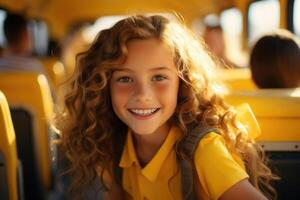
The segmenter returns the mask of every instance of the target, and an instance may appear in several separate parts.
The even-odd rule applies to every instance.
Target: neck
[[[170,128],[170,126],[161,126],[156,132],[149,135],[145,135],[133,134],[134,138],[134,141],[137,157],[141,166],[143,167],[144,166],[151,161],[164,142],[169,132]]]

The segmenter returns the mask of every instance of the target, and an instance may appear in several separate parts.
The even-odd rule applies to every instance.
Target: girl
[[[188,159],[187,154],[183,147],[183,142],[190,132],[191,127],[216,128],[219,133],[211,132],[205,135],[198,144],[192,159],[188,160],[194,171],[195,192],[199,199],[266,199],[263,194],[268,195],[274,194],[270,182],[274,177],[263,161],[262,155],[257,146],[249,139],[236,119],[234,109],[225,103],[220,94],[212,71],[216,64],[207,51],[204,44],[195,40],[184,27],[161,16],[133,16],[119,22],[111,28],[101,31],[89,49],[78,56],[78,65],[71,84],[71,90],[65,97],[65,110],[57,117],[58,127],[61,132],[62,145],[70,162],[70,172],[75,175],[73,188],[89,184],[99,177],[106,190],[104,199],[185,199],[187,195],[181,193],[181,171],[178,166],[180,159]]]

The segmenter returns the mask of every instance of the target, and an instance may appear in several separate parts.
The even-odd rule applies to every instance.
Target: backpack
[[[196,200],[197,198],[196,192],[194,190],[194,177],[195,171],[194,166],[191,166],[187,160],[183,159],[178,159],[180,168],[181,168],[181,187],[182,191],[183,199],[188,200]],[[214,132],[219,134],[219,131],[215,128],[209,128],[200,126],[196,126],[196,127],[189,130],[187,136],[183,142],[183,147],[188,157],[188,159],[193,160],[194,154],[195,151],[201,139],[207,134],[211,132]],[[117,183],[120,187],[121,189],[122,185],[122,170],[118,165],[121,157],[121,153],[123,152],[119,151],[124,148],[117,148],[119,149],[115,160],[114,161],[114,173],[116,177]]]
[[[183,199],[188,200],[195,200],[197,199],[197,195],[195,190],[194,189],[195,186],[194,181],[194,175],[198,173],[196,171],[193,164],[192,167],[187,160],[183,159],[179,159],[179,163],[181,170],[181,187],[182,191]],[[194,154],[201,139],[210,132],[219,133],[218,129],[214,128],[210,128],[199,126],[197,126],[189,131],[187,136],[183,142],[183,148],[187,155],[189,160],[194,160]]]

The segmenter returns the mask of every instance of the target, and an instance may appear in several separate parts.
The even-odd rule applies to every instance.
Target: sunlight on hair
[[[214,91],[216,93],[222,96],[227,95],[229,92],[228,88],[225,86],[221,84],[214,84],[212,88]]]

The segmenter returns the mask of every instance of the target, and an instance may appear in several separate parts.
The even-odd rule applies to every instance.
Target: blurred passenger
[[[250,64],[252,73],[252,77],[257,86],[261,88],[294,88],[300,86],[300,43],[298,38],[287,30],[280,30],[273,34],[267,35],[260,38],[254,46],[250,56]]]
[[[69,32],[63,42],[61,54],[61,60],[65,67],[66,73],[68,77],[73,74],[75,68],[76,60],[76,55],[81,52],[82,52],[87,49],[88,44],[86,40],[84,38],[83,34],[87,27],[87,24],[80,24],[70,28]]]
[[[62,48],[58,41],[52,38],[53,39],[49,39],[48,46],[48,50],[47,54],[49,57],[54,58],[58,60],[60,60],[60,59],[62,52],[61,53],[62,49],[60,48]]]
[[[224,64],[230,67],[235,67],[237,66],[230,61],[229,61],[225,54],[225,41],[224,39],[223,30],[217,17],[217,16],[212,15],[214,16],[209,16],[208,19],[205,19],[205,29],[203,34],[203,38],[205,42],[208,46],[210,50],[213,54],[219,58],[224,61]]]
[[[6,44],[3,51],[3,55],[0,60],[0,71],[31,71],[41,73],[46,75],[44,68],[40,62],[36,59],[30,57],[32,52],[32,43],[29,31],[27,25],[28,23],[26,18],[22,15],[9,13],[4,21],[3,30],[4,28],[4,34],[6,38]]]
[[[0,57],[4,56],[3,55],[3,48],[4,47],[0,46]]]
[[[217,26],[206,26],[203,37],[206,43],[209,47],[212,52],[217,56],[221,58],[224,58],[224,53],[225,45],[224,41],[222,27],[219,25],[215,25]]]

